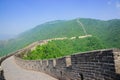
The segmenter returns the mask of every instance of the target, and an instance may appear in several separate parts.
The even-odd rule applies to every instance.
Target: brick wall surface
[[[2,70],[1,63],[6,59],[18,53],[22,53],[20,52],[24,50],[19,50],[17,51],[12,53],[4,56],[2,57],[0,57],[0,80],[5,80],[4,75],[4,71]]]
[[[73,55],[60,58],[56,59],[44,60],[23,60],[21,54],[17,54],[14,56],[15,58],[16,63],[23,68],[31,70],[40,71],[48,74],[54,77],[59,79],[60,80],[120,80],[120,50],[116,49],[110,49],[108,50],[102,50],[94,51],[83,53],[78,53]]]

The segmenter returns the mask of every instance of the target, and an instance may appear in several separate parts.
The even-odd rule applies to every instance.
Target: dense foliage
[[[11,52],[15,51],[28,45],[32,43],[33,42],[40,40],[48,39],[50,38],[67,37],[79,36],[84,35],[82,28],[79,24],[78,24],[76,19],[72,20],[66,21],[63,20],[63,21],[58,20],[60,21],[55,21],[49,22],[39,25],[32,29],[21,34],[16,37],[16,38],[5,41],[0,41],[0,56],[2,56]],[[102,39],[102,43],[103,41],[107,47],[108,48],[115,47],[120,48],[120,19],[117,19],[105,21],[92,19],[86,19],[82,18],[78,20],[82,22],[85,27],[86,30],[88,34],[90,34],[94,36],[97,36],[101,41]]]
[[[32,60],[37,59],[44,59],[55,58],[64,56],[79,52],[81,52],[93,50],[106,48],[100,40],[94,37],[90,37],[86,38],[78,39],[69,40],[71,39],[61,40],[56,40],[48,42],[48,44],[45,44],[41,46],[37,46],[36,49],[28,53],[27,56],[24,56],[24,59],[28,59]]]

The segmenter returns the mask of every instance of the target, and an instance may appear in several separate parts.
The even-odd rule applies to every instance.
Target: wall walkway
[[[20,66],[25,69],[32,70],[36,71],[43,72],[52,76],[58,79],[63,80],[120,80],[120,50],[116,49],[108,49],[106,50],[101,50],[88,52],[75,54],[73,55],[68,56],[56,59],[44,60],[24,60],[20,57],[22,57],[22,54],[18,54],[14,56],[15,58],[16,63]],[[27,51],[26,49],[24,52]]]
[[[4,76],[6,80],[58,80],[44,73],[34,71],[30,70],[26,70],[22,68],[16,64],[13,56],[11,57],[10,57],[3,61],[1,65],[4,71]]]

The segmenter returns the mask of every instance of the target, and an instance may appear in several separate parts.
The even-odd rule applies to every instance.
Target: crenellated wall
[[[14,55],[20,51],[21,50],[14,52],[10,54],[4,56],[0,58],[0,80],[5,80],[4,76],[4,72],[1,66],[1,63],[6,59]]]
[[[22,56],[22,52],[25,52],[28,48],[24,49],[21,49],[12,53],[6,55],[2,57],[0,57],[0,80],[5,80],[4,76],[4,72],[2,66],[1,68],[1,63],[6,59],[10,57],[16,55],[14,54],[19,54],[19,52]]]
[[[15,55],[14,57],[17,64],[23,68],[26,69],[38,71],[46,73],[54,77],[59,79],[60,80],[120,80],[120,50],[116,49],[108,49],[104,50],[100,50],[88,52],[83,53],[79,53],[72,55],[56,59],[44,60],[24,60],[20,57],[22,57],[22,54],[20,53]]]
[[[23,55],[25,55],[28,51],[33,50],[34,50],[37,45],[42,45],[47,43],[47,41],[50,41],[55,39],[49,39],[47,40],[39,41],[32,44],[23,49],[17,51],[11,54],[5,56],[1,58],[0,59],[0,66],[2,62],[3,61],[7,58],[14,55],[15,61],[18,65],[25,69],[37,71],[43,72],[48,74],[54,77],[59,79],[60,80],[120,80],[120,50],[118,49],[108,49],[93,51],[81,53],[78,53],[73,55],[67,56],[60,58],[56,59],[44,60],[26,60],[22,59]],[[3,73],[2,69],[1,71],[0,69],[0,80],[4,80]],[[58,37],[57,39],[59,39]],[[62,39],[61,37],[60,39]]]

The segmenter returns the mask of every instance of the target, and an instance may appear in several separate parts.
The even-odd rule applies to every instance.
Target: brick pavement
[[[14,57],[13,56],[9,58],[4,61],[3,60],[2,67],[4,71],[4,76],[6,80],[59,80],[57,79],[56,79],[44,73],[34,71],[28,70],[23,69],[17,65],[14,61]]]

